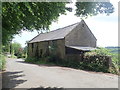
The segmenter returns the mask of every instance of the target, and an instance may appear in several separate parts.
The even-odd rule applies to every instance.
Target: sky
[[[113,5],[115,8],[114,13],[113,13],[108,16],[102,14],[95,16],[90,17],[86,19],[84,19],[84,20],[90,29],[97,39],[97,46],[99,47],[114,46],[118,46],[118,1],[120,0],[110,0],[110,1]],[[79,22],[81,21],[80,17],[77,17],[73,14],[76,12],[70,13],[72,12],[67,12],[67,15],[62,15],[59,17],[57,22],[53,22],[51,26],[50,27],[50,31],[66,26],[74,23]],[[25,44],[27,40],[28,41],[31,40],[33,38],[37,35],[38,35],[37,31],[31,32],[26,31],[22,31],[22,33],[18,35],[17,34],[13,40],[13,42],[18,42],[23,46],[21,47],[25,47],[28,44]],[[73,7],[74,7],[74,4],[70,5]]]

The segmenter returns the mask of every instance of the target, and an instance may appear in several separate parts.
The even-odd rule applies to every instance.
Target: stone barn
[[[96,45],[96,42],[97,40],[89,28],[86,24],[84,20],[82,20],[82,21],[65,27],[61,28],[58,29],[47,33],[42,33],[38,35],[28,42],[28,57],[35,57],[39,58],[48,56],[53,55],[54,55],[59,58],[62,59],[67,59],[82,60],[82,57],[84,53],[85,52],[95,49]]]

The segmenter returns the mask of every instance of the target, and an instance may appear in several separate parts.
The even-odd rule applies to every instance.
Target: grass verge
[[[5,66],[6,62],[5,57],[4,55],[0,54],[0,70],[5,70]]]

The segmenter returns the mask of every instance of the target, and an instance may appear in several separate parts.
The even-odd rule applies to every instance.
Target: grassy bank
[[[0,55],[0,70],[4,70],[5,68],[6,61],[5,60],[5,56],[1,54]]]

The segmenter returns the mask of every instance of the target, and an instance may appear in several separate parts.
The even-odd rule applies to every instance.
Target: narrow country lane
[[[6,71],[3,75],[3,88],[34,88],[43,87],[47,87],[68,88],[118,88],[118,76],[116,75],[101,73],[89,72],[81,70],[73,69],[64,67],[54,66],[47,66],[39,65],[24,63],[25,62],[21,59],[7,59],[7,66]]]

